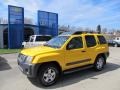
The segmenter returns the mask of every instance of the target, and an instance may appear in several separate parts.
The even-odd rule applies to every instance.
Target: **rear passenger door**
[[[90,60],[91,65],[93,63],[95,59],[97,54],[96,51],[97,45],[97,41],[94,35],[85,35],[86,48],[86,52],[90,59]]]

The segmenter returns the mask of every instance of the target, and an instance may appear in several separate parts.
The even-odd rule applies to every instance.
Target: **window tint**
[[[64,43],[69,39],[69,36],[57,36],[53,38],[46,43],[45,46],[48,46],[54,48],[61,48]]]
[[[72,39],[71,40],[67,46],[67,48],[72,49],[82,48],[83,46],[83,42],[81,37],[75,37]]]
[[[52,38],[49,36],[37,36],[36,39],[36,41],[48,41]]]
[[[96,41],[94,36],[90,35],[89,36],[85,36],[87,47],[92,47],[96,45]]]
[[[100,43],[101,44],[106,44],[107,43],[104,37],[102,36],[97,36]]]

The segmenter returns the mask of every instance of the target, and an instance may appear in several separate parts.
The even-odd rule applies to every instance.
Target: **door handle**
[[[80,52],[87,52],[84,50],[82,51]]]

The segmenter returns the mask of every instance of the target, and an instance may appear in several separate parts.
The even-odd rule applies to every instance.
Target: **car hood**
[[[36,47],[24,49],[21,51],[22,54],[30,56],[35,56],[39,54],[42,54],[55,51],[58,50],[58,49],[45,46],[38,46],[40,47]]]

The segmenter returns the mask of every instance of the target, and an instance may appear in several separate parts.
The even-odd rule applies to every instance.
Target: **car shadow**
[[[69,74],[63,75],[58,82],[54,85],[48,87],[44,87],[40,85],[37,81],[33,79],[28,79],[32,82],[31,83],[40,88],[49,89],[56,89],[62,87],[68,86],[79,82],[86,79],[94,79],[95,80],[99,78],[95,77],[95,76],[103,74],[109,72],[113,71],[119,68],[120,68],[120,65],[111,63],[107,63],[104,69],[104,70],[97,72],[93,70],[93,68],[88,69],[76,72]]]
[[[10,65],[9,65],[7,60],[4,58],[0,56],[0,71],[7,70],[11,69]]]

